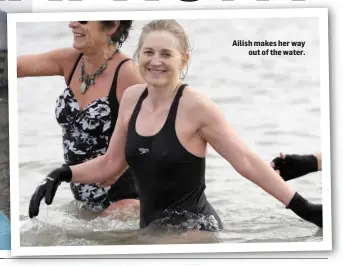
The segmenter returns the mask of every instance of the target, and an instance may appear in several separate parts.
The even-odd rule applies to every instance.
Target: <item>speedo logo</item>
[[[147,148],[138,148],[138,149],[140,153],[140,154],[144,154],[149,152],[149,149]]]

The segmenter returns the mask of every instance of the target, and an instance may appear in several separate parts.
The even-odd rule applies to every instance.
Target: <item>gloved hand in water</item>
[[[318,171],[318,161],[315,155],[296,155],[298,154],[285,155],[281,154],[280,156],[273,159],[271,165],[274,169],[279,171],[280,176],[286,181],[305,175],[309,173]]]
[[[298,195],[297,191],[286,208],[291,210],[297,215],[303,219],[309,222],[316,224],[318,227],[322,228],[323,213],[322,210],[322,204],[314,204],[305,199],[299,194]]]
[[[48,175],[41,183],[36,189],[34,193],[31,198],[29,208],[29,217],[32,218],[38,216],[40,204],[43,198],[45,198],[45,203],[50,206],[55,196],[57,190],[61,182],[65,182],[69,183],[72,178],[72,171],[68,165],[65,164],[60,167],[54,170],[50,173]]]

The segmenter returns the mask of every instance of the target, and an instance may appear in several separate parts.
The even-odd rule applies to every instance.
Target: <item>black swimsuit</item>
[[[77,60],[67,83],[67,87],[57,100],[55,112],[57,121],[62,128],[64,155],[65,162],[70,165],[78,164],[95,158],[105,153],[108,147],[109,143],[118,115],[119,104],[116,95],[117,82],[119,70],[122,64],[130,59],[125,59],[119,64],[115,72],[111,88],[108,96],[95,100],[86,106],[84,110],[80,110],[79,105],[70,87],[69,86],[75,70],[82,56],[82,53]],[[101,212],[112,203],[119,200],[131,198],[138,199],[138,191],[136,187],[132,173],[128,169],[116,183],[109,187],[104,188],[100,187],[95,184],[87,184],[71,183],[71,188],[75,199],[81,201],[85,207],[95,212]]]
[[[141,136],[136,131],[136,122],[143,100],[148,96],[148,89],[144,90],[137,103],[129,123],[126,145],[126,159],[137,180],[140,193],[140,227],[143,228],[149,225],[172,225],[184,229],[209,230],[217,230],[222,228],[222,223],[216,212],[208,202],[204,193],[205,187],[205,158],[198,157],[188,152],[178,140],[175,129],[175,122],[179,101],[182,95],[183,89],[188,85],[182,85],[179,89],[172,103],[166,122],[160,131],[156,134],[152,136]]]

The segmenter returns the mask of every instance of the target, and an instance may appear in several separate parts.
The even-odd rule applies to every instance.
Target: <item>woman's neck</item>
[[[181,80],[176,80],[173,82],[169,83],[165,86],[161,86],[147,85],[148,91],[148,99],[150,107],[153,111],[160,109],[164,109],[164,107],[170,106],[170,104],[173,100],[181,84]]]
[[[117,45],[110,45],[105,48],[93,52],[89,52],[84,54],[85,66],[86,73],[93,74],[103,65],[106,60],[114,54],[117,49]]]

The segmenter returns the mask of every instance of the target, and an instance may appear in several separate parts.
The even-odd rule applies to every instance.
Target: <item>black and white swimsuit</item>
[[[117,82],[119,70],[122,64],[130,59],[125,59],[119,64],[115,72],[111,88],[108,96],[94,100],[81,110],[72,90],[69,86],[75,70],[83,54],[78,57],[67,84],[67,88],[63,92],[57,99],[55,111],[57,121],[60,125],[62,129],[64,156],[65,162],[70,165],[78,164],[95,158],[102,155],[106,152],[118,115],[119,104],[116,95]],[[137,199],[139,195],[136,186],[134,177],[128,169],[119,179],[116,183],[109,187],[104,188],[100,187],[95,184],[87,184],[71,183],[70,185],[75,199],[82,202],[84,207],[95,212],[100,212],[107,208],[110,204],[118,200],[132,198]]]

